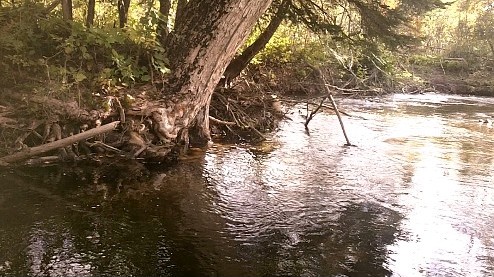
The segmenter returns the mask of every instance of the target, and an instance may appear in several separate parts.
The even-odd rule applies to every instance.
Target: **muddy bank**
[[[481,82],[483,81],[469,79],[469,77],[440,75],[441,76],[432,76],[430,79],[426,80],[427,84],[436,91],[441,93],[454,94],[466,95],[485,96],[494,97],[494,84],[487,82]]]

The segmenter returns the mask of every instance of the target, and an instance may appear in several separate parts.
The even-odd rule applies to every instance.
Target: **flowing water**
[[[0,172],[0,276],[312,276],[494,276],[494,134],[494,128],[477,121],[494,116],[494,99],[427,94],[423,95],[396,95],[377,100],[340,100],[341,108],[356,116],[344,118],[349,138],[356,147],[346,147],[336,117],[331,114],[319,114],[310,122],[310,137],[303,128],[304,106],[292,107],[289,117],[269,141],[256,145],[234,145],[216,144],[204,153],[196,153],[172,169],[150,171],[137,167],[133,170],[103,167],[93,171],[52,167]]]

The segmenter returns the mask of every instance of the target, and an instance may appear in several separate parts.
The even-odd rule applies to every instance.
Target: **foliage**
[[[28,73],[32,73],[42,65],[39,60],[40,57],[52,55],[54,48],[51,42],[50,34],[44,32],[42,26],[46,21],[46,16],[45,11],[42,5],[35,3],[28,3],[20,7],[8,8],[1,8],[0,13],[0,50],[2,54],[0,67],[3,72],[7,72],[14,73],[24,68]],[[59,24],[61,21],[53,20],[50,25],[58,28],[53,28],[57,33],[61,33],[65,30],[64,26]],[[11,74],[7,74],[5,82],[16,77]]]
[[[494,22],[494,12],[491,1],[483,0],[470,1],[466,0],[457,0],[446,9],[436,11],[426,16],[418,27],[425,38],[423,46],[423,51],[427,54],[437,55],[446,58],[458,58],[465,59],[470,65],[479,65],[484,62],[486,57],[492,57],[494,54],[492,42],[494,39],[494,32],[492,32],[492,25]]]
[[[306,73],[306,70],[299,70],[308,64],[319,66],[331,67],[333,73],[337,72],[338,78],[350,79],[353,85],[380,85],[389,82],[392,78],[393,65],[397,62],[396,53],[400,47],[407,47],[419,43],[410,25],[406,24],[428,10],[445,6],[441,1],[384,1],[346,0],[333,1],[319,0],[312,1],[286,0],[275,1],[268,15],[274,18],[280,8],[289,3],[286,12],[286,24],[282,25],[271,39],[270,43],[252,60],[254,64],[268,66],[293,66],[292,71]],[[251,41],[261,33],[258,29],[253,35]]]
[[[302,80],[313,74],[312,66],[328,69],[334,82],[342,82],[352,86],[366,87],[388,85],[392,82],[395,68],[394,66],[397,60],[396,52],[392,52],[383,44],[376,43],[372,44],[361,41],[348,41],[335,39],[332,35],[315,34],[303,26],[294,26],[290,24],[285,24],[280,27],[277,32],[263,50],[253,59],[252,67],[271,68],[279,68],[284,71],[290,71],[295,79]]]
[[[42,4],[30,2],[18,7],[2,8],[0,14],[0,49],[3,57],[0,61],[0,69],[4,72],[11,72],[3,82],[8,83],[17,83],[17,79],[26,77],[41,78],[45,77],[49,81],[56,81],[68,85],[81,84],[102,86],[106,88],[118,85],[131,85],[138,82],[149,82],[153,78],[167,73],[166,61],[163,56],[164,48],[150,34],[154,30],[157,19],[157,10],[151,9],[138,21],[131,21],[127,29],[108,27],[104,23],[102,28],[88,28],[78,21],[66,22],[59,18],[56,13],[48,13]]]
[[[115,2],[97,1],[93,26],[88,28],[83,25],[88,12],[84,2],[73,2],[73,21],[63,21],[60,6],[48,7],[39,0],[13,0],[0,8],[0,50],[2,54],[0,69],[8,75],[2,82],[12,84],[27,76],[46,79],[70,86],[86,85],[102,87],[108,91],[117,85],[131,86],[136,83],[160,80],[168,71],[168,66],[167,47],[156,40],[157,24],[165,24],[168,31],[173,33],[174,18],[177,1],[167,2],[173,7],[167,16],[161,15],[159,5],[167,1],[131,1],[126,28],[116,28],[119,14]],[[270,16],[284,3],[289,3],[285,22],[266,47],[252,62],[258,65],[308,64],[331,66],[339,75],[364,80],[388,78],[391,74],[395,56],[390,54],[388,47],[396,48],[411,43],[414,34],[409,23],[431,9],[444,6],[441,1],[411,0],[394,1],[354,0],[315,0],[311,1],[295,0],[276,0],[265,18],[260,19],[259,27],[266,26]],[[485,46],[488,41],[490,20],[487,12],[478,26],[474,28],[478,37],[483,39]],[[252,36],[250,43],[259,33],[258,29]]]

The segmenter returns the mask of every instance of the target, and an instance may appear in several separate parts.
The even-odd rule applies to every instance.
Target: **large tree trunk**
[[[160,17],[158,21],[157,28],[157,36],[159,41],[164,45],[166,45],[167,38],[169,33],[168,25],[169,21],[169,17],[171,6],[171,0],[159,0],[159,4]]]
[[[62,3],[62,7],[63,19],[66,20],[70,20],[70,22],[73,18],[73,13],[72,0],[62,0],[61,3]]]
[[[210,139],[208,124],[209,116],[209,105],[213,91],[226,67],[238,49],[244,42],[258,18],[264,13],[271,3],[271,0],[190,0],[179,21],[175,22],[174,36],[170,42],[170,53],[174,54],[170,62],[173,75],[170,84],[170,90],[163,93],[164,105],[155,111],[155,119],[159,118],[159,128],[162,139],[171,140],[178,142],[187,143],[190,137],[190,144],[197,145],[205,143]]]
[[[86,27],[88,27],[88,28],[94,24],[95,8],[95,0],[90,0],[88,1],[87,12],[86,23]]]
[[[267,44],[275,33],[278,28],[285,18],[287,8],[289,4],[289,0],[284,0],[282,4],[280,5],[276,14],[272,17],[270,22],[266,28],[251,45],[246,48],[241,54],[232,60],[226,69],[224,73],[225,80],[222,80],[227,84],[240,75],[240,74],[248,65],[251,61]]]
[[[185,12],[187,3],[188,3],[188,0],[177,0],[177,4],[175,18],[175,22],[180,22],[182,17]]]
[[[124,28],[127,23],[128,17],[128,13],[130,5],[130,0],[118,0],[117,3],[118,7],[119,21],[119,26],[120,28]]]

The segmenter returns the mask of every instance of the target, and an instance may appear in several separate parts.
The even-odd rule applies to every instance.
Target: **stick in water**
[[[346,146],[352,146],[352,145],[349,140],[345,130],[343,122],[339,111],[337,107],[334,99],[330,89],[329,89],[327,85],[326,80],[321,70],[318,68],[317,70],[323,82],[324,87],[327,93],[335,112],[337,116],[346,141]]]

